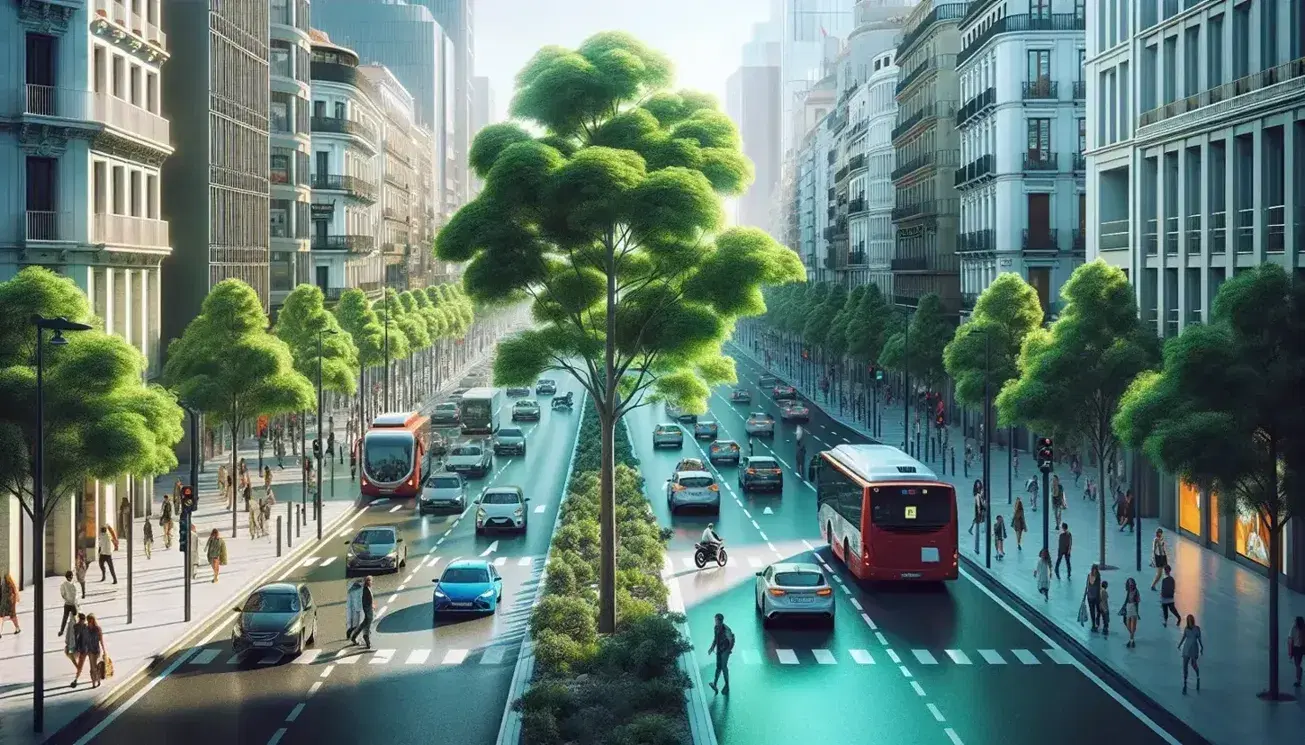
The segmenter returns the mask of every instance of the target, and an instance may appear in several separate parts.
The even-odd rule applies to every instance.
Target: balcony
[[[915,126],[918,123],[923,120],[930,110],[934,108],[935,104],[930,104],[919,109],[900,121],[893,129],[891,133],[891,138],[895,140]]]
[[[25,214],[25,228],[24,237],[26,241],[72,241],[74,237],[72,214],[67,212],[27,210]]]
[[[1086,253],[1086,233],[1083,228],[1073,229],[1072,241],[1073,239],[1072,248],[1073,253],[1081,255]]]
[[[963,64],[995,36],[1007,33],[1038,31],[1072,31],[1085,32],[1086,28],[1085,17],[1073,13],[1063,14],[1037,15],[1021,14],[1005,16],[995,21],[966,45],[957,56],[957,66]]]
[[[1130,248],[1130,223],[1128,219],[1104,221],[1100,224],[1098,244],[1098,250],[1124,250]]]
[[[940,3],[913,28],[904,35],[897,48],[897,57],[901,57],[908,51],[912,44],[920,38],[934,26],[938,21],[959,20],[964,16],[968,5],[964,2],[953,2],[942,5],[942,0],[936,0]]]
[[[982,293],[961,293],[961,299],[960,306],[963,311],[973,311],[981,294]]]
[[[1082,153],[1072,153],[1072,170],[1076,173],[1082,173],[1086,171],[1086,156]]]
[[[895,272],[918,271],[927,271],[927,260],[923,257],[913,257],[911,258],[892,258],[890,265],[891,271]]]
[[[992,228],[959,234],[957,252],[962,253],[970,253],[993,252],[995,244],[995,232]]]
[[[92,242],[98,244],[159,248],[170,248],[168,221],[130,216],[99,213],[94,213],[92,224]]]
[[[93,118],[115,128],[150,141],[170,146],[170,124],[168,120],[129,102],[106,93],[93,93]]]
[[[167,36],[156,23],[149,21],[141,14],[127,8],[121,0],[93,0],[94,15],[109,21],[142,40],[161,50],[167,50]]]
[[[955,120],[958,127],[964,124],[970,119],[979,115],[995,104],[995,87],[989,87],[966,102],[956,114]]]
[[[835,172],[835,181],[843,181],[847,176],[849,172],[847,165]]]
[[[338,83],[355,87],[377,103],[382,100],[376,88],[372,82],[359,72],[356,66],[339,62],[313,59],[310,64],[310,74],[312,81]]]
[[[1143,234],[1143,240],[1145,247],[1145,254],[1148,256],[1156,256],[1158,252],[1158,221],[1155,219],[1150,219],[1145,222]]]
[[[866,167],[866,159],[864,155],[857,155],[850,158],[848,166],[849,170],[853,171],[862,169]]]
[[[1207,116],[1220,115],[1231,109],[1240,107],[1241,102],[1233,103],[1230,99],[1255,92],[1279,83],[1305,78],[1305,58],[1299,58],[1290,62],[1206,90],[1195,95],[1180,99],[1142,113],[1138,120],[1138,129],[1208,106],[1228,101],[1223,111],[1207,112]],[[1305,91],[1305,86],[1295,86],[1295,92]]]
[[[1048,153],[1031,153],[1026,155],[1023,161],[1023,171],[1029,172],[1048,173],[1055,173],[1058,169],[1058,163],[1055,155]]]
[[[1058,99],[1058,82],[1045,78],[1040,78],[1033,81],[1023,83],[1023,99],[1028,100],[1054,100]]]
[[[376,130],[363,122],[340,117],[314,116],[311,119],[311,129],[313,133],[326,133],[352,135],[360,138],[373,148],[376,148],[377,138]]]
[[[915,171],[935,163],[935,153],[925,153],[914,158],[895,169],[890,175],[891,179],[895,181]]]
[[[1058,250],[1058,231],[1054,229],[1047,229],[1027,229],[1023,231],[1023,239],[1022,246],[1024,250],[1029,251],[1054,252]]]
[[[341,191],[362,201],[375,202],[376,198],[376,189],[374,185],[357,176],[332,174],[315,174],[311,184],[312,188],[319,190]]]
[[[847,266],[861,266],[867,264],[867,253],[863,247],[856,250],[849,251],[847,255]]]
[[[1086,81],[1082,80],[1078,80],[1073,83],[1073,100],[1078,101],[1086,101]]]
[[[1179,241],[1179,218],[1175,216],[1165,218],[1165,242],[1166,254],[1170,256],[1176,256],[1178,253]]]
[[[977,180],[991,177],[994,172],[994,157],[990,154],[980,157],[956,171],[954,185],[958,188]]]
[[[859,197],[848,202],[848,214],[858,214],[866,211],[866,201],[863,197]]]
[[[314,235],[311,241],[311,250],[334,251],[341,251],[353,253],[370,253],[374,248],[374,240],[371,236],[361,235]]]
[[[908,88],[913,83],[927,73],[937,69],[937,56],[928,58],[918,65],[910,72],[900,79],[895,88],[895,93],[900,94]]]

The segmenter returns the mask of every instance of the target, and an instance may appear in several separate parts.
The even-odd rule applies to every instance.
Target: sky
[[[716,95],[724,103],[726,78],[740,65],[742,47],[751,37],[753,24],[767,20],[769,5],[768,0],[475,0],[475,74],[489,77],[494,91],[497,120],[506,119],[516,74],[541,46],[556,44],[573,48],[594,33],[609,30],[628,31],[671,58],[676,67],[677,87],[702,90]]]

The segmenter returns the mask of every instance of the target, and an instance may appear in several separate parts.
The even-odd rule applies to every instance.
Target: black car
[[[537,395],[554,395],[557,389],[555,381],[550,379],[540,379],[536,385],[535,391]]]
[[[252,592],[241,606],[233,608],[238,615],[231,632],[232,645],[236,656],[249,652],[275,651],[287,654],[298,654],[314,643],[318,626],[317,609],[307,585],[278,582],[264,585]]]
[[[745,492],[752,490],[767,489],[782,490],[783,484],[782,470],[777,460],[769,456],[754,456],[742,460],[739,465],[738,474],[738,483],[741,490]]]
[[[523,386],[510,386],[506,388],[506,395],[513,398],[523,398],[531,395],[530,388]]]
[[[460,424],[460,412],[457,403],[449,401],[436,404],[432,411],[431,418],[432,423],[436,425],[456,425]]]

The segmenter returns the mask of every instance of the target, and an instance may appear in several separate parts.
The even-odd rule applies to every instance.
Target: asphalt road
[[[660,405],[649,405],[629,415],[630,433],[647,481],[650,501],[661,522],[675,529],[668,558],[686,608],[704,683],[712,681],[715,660],[708,654],[714,614],[722,612],[736,636],[730,696],[706,694],[718,737],[726,745],[759,745],[816,741],[932,745],[1100,745],[1104,736],[1114,745],[1150,745],[1175,741],[1156,732],[1125,703],[1088,677],[1068,654],[976,584],[964,577],[943,587],[860,585],[819,541],[814,489],[794,471],[794,424],[777,422],[775,439],[755,438],[755,455],[777,455],[786,469],[782,493],[743,493],[737,486],[735,466],[713,468],[723,486],[721,514],[668,514],[663,483],[680,457],[705,457],[707,443],[686,438],[682,451],[651,449],[652,426],[668,419]],[[833,627],[818,623],[781,623],[764,630],[755,612],[755,572],[778,560],[826,563],[836,588],[837,615]],[[734,439],[748,449],[743,423],[749,411],[780,412],[756,383],[764,372],[749,360],[739,359],[740,384],[754,393],[751,406],[730,404],[728,388],[714,390],[707,418],[718,421],[721,439]],[[811,422],[802,424],[815,443],[808,441],[808,453],[866,439],[813,409]],[[707,522],[714,522],[730,553],[728,566],[695,569],[690,556]]]
[[[95,743],[135,745],[142,743],[248,743],[252,745],[337,742],[398,743],[438,741],[481,745],[495,742],[514,668],[550,540],[581,412],[552,412],[543,397],[539,424],[522,423],[529,442],[526,457],[496,457],[491,475],[470,481],[469,497],[488,486],[520,485],[531,499],[526,535],[504,534],[475,535],[472,507],[460,515],[416,514],[412,500],[376,500],[367,505],[310,556],[284,572],[283,580],[307,583],[319,610],[317,643],[300,657],[254,656],[240,664],[233,660],[228,619],[209,643],[181,654],[190,655],[166,677],[148,679],[135,693],[140,696],[93,739]],[[408,567],[392,575],[375,575],[373,589],[379,609],[370,652],[345,641],[345,546],[360,527],[396,524],[408,550]],[[504,599],[496,616],[432,621],[432,582],[453,559],[476,557],[493,560],[504,579]],[[94,722],[82,722],[81,730],[60,732],[56,742],[76,743]],[[559,377],[559,393],[580,389],[572,380]],[[505,404],[502,426],[509,426],[510,399]],[[158,667],[166,671],[176,659]]]

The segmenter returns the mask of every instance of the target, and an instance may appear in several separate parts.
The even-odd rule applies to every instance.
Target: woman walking
[[[1140,595],[1137,584],[1134,579],[1130,577],[1126,581],[1124,593],[1124,600],[1119,613],[1123,618],[1125,626],[1129,633],[1129,639],[1126,646],[1131,648],[1135,647],[1135,635],[1139,617]]]
[[[1066,508],[1066,501],[1064,488],[1060,481],[1058,476],[1053,475],[1051,479],[1050,488],[1052,505],[1054,509],[1054,524],[1061,524],[1063,521],[1063,514]]]
[[[93,689],[99,687],[107,671],[108,659],[103,640],[103,632],[94,614],[88,614],[83,632],[82,649],[85,658],[90,664],[90,675]],[[104,667],[100,667],[103,662]]]
[[[1157,585],[1163,579],[1165,567],[1169,566],[1167,554],[1167,550],[1162,529],[1157,529],[1153,540],[1152,549],[1153,558],[1152,565],[1156,570],[1150,590],[1156,591]]]
[[[230,481],[227,465],[223,464],[218,467],[217,477],[219,493],[227,502],[229,510],[231,504],[231,498],[229,489]]]
[[[225,541],[220,535],[218,529],[214,528],[211,532],[206,544],[206,555],[213,572],[212,583],[218,583],[220,567],[227,563],[227,549]]]
[[[89,564],[86,558],[84,550],[79,549],[75,551],[76,556],[75,567],[75,577],[81,589],[81,598],[85,600],[86,594],[86,576],[89,568]]]
[[[72,623],[67,624],[64,635],[65,649],[65,655],[73,665],[75,670],[75,676],[69,687],[76,688],[85,662],[86,656],[82,649],[81,641],[84,637],[86,632],[86,614],[79,612]]]
[[[1016,498],[1011,526],[1017,541],[1017,550],[1022,551],[1022,536],[1027,530],[1027,526],[1023,504],[1021,498]]]
[[[263,483],[265,490],[271,489],[272,483],[272,472],[270,466],[264,466],[263,473]]]
[[[1003,517],[1004,516],[998,515],[993,530],[993,538],[995,545],[998,560],[1004,559],[1004,541],[1006,537],[1006,528]]]
[[[1198,660],[1203,651],[1203,645],[1200,627],[1196,624],[1194,615],[1188,614],[1178,646],[1183,658],[1183,694],[1187,694],[1188,686],[1188,671],[1189,665],[1196,675],[1195,690],[1200,691],[1200,673]]]
[[[362,605],[363,585],[363,580],[355,580],[348,585],[346,605],[346,637],[352,638],[354,632],[362,622],[364,614]]]
[[[1302,686],[1302,664],[1305,659],[1305,617],[1297,616],[1293,626],[1289,632],[1287,640],[1287,647],[1288,655],[1293,663],[1295,670],[1295,681],[1293,685],[1298,688]]]
[[[174,527],[173,518],[173,505],[171,500],[165,499],[162,504],[161,513],[159,520],[159,524],[163,531],[164,535],[165,549],[170,549],[172,544],[172,535]]]
[[[153,527],[148,516],[143,519],[142,530],[142,543],[146,560],[152,559],[152,550],[154,538],[153,535]]]
[[[15,629],[15,634],[21,633],[21,628],[18,619],[18,608],[20,597],[18,586],[11,573],[5,575],[0,580],[0,634],[2,634],[5,621],[11,621]]]
[[[975,528],[983,522],[984,508],[984,486],[982,480],[976,479],[973,485],[974,514],[973,521],[967,530],[967,534],[973,534]]]
[[[1038,590],[1044,597],[1044,601],[1049,600],[1049,594],[1050,578],[1052,570],[1052,564],[1048,550],[1044,548],[1040,550],[1038,561],[1037,565],[1034,570],[1034,575],[1036,579]]]
[[[1085,599],[1093,633],[1098,632],[1100,619],[1102,615],[1100,603],[1101,597],[1101,578],[1098,564],[1093,564],[1090,569],[1085,590]]]
[[[248,525],[248,532],[251,540],[256,539],[259,535],[259,519],[261,516],[261,507],[252,501],[250,490],[246,488],[245,493],[245,509],[247,513]]]

